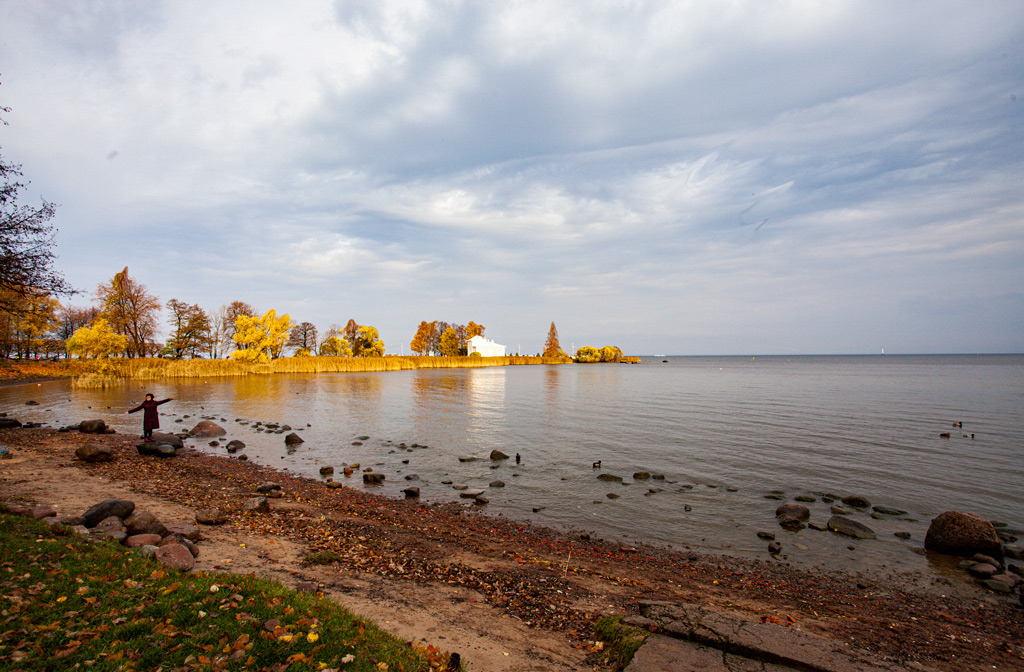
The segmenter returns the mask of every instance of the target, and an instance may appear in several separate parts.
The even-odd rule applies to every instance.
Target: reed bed
[[[212,378],[285,373],[300,374],[370,372],[427,369],[475,368],[501,366],[570,363],[570,359],[523,356],[487,357],[461,357],[393,356],[357,358],[316,356],[281,358],[262,365],[228,360],[112,359],[85,361],[80,363],[80,372],[73,382],[75,387],[102,387],[126,380],[152,380],[174,378]]]

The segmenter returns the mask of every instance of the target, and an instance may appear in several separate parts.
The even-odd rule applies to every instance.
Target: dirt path
[[[660,599],[700,604],[756,621],[782,623],[905,662],[917,661],[946,670],[1024,669],[1024,614],[1007,599],[991,596],[971,586],[923,582],[892,586],[884,578],[813,573],[775,563],[690,555],[645,548],[634,549],[490,517],[458,505],[430,506],[384,498],[348,488],[337,489],[238,460],[209,456],[186,450],[170,461],[139,457],[127,438],[109,434],[91,440],[114,446],[118,459],[107,464],[86,464],[74,459],[74,449],[88,438],[45,430],[0,430],[0,439],[16,457],[0,462],[0,500],[29,500],[52,505],[62,514],[79,514],[96,502],[114,497],[130,499],[165,522],[193,522],[195,509],[219,507],[230,514],[226,526],[204,527],[197,569],[259,574],[291,584],[315,580],[326,595],[405,640],[419,640],[462,655],[469,670],[521,672],[605,669],[593,644],[592,624],[599,615],[632,613],[640,600]],[[271,514],[243,513],[242,504],[267,480],[282,484],[286,496],[271,500]],[[303,566],[302,559],[312,551],[334,554],[333,564]]]

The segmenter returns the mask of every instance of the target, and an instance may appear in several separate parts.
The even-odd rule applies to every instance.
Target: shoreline
[[[557,669],[586,669],[601,657],[594,649],[592,626],[599,615],[635,614],[640,601],[661,600],[703,605],[758,622],[777,622],[906,663],[916,662],[944,670],[1024,666],[1024,611],[970,584],[956,585],[940,578],[913,584],[892,577],[803,569],[776,560],[750,559],[611,542],[490,515],[458,503],[428,505],[347,488],[328,489],[323,482],[243,461],[184,449],[177,458],[162,461],[137,455],[132,438],[122,435],[85,436],[42,429],[0,431],[15,460],[0,462],[0,499],[30,498],[59,507],[79,507],[59,513],[81,513],[102,490],[122,489],[186,516],[197,509],[218,507],[230,513],[226,528],[202,528],[213,538],[226,534],[243,539],[244,548],[262,549],[252,558],[210,564],[210,570],[239,569],[285,579],[301,576],[326,585],[333,600],[379,613],[366,614],[387,630],[396,627],[405,639],[449,637],[481,649],[466,660],[491,660],[483,669],[515,669],[498,665],[511,660],[549,659]],[[243,514],[241,505],[266,480],[283,484],[285,496],[271,501],[271,515]],[[112,463],[86,464],[74,458],[74,448],[89,441],[114,446],[118,459]],[[303,567],[301,557],[310,552],[333,553],[333,565]],[[493,640],[474,632],[473,623],[486,623],[501,636]],[[216,556],[227,554],[227,547],[213,551]]]

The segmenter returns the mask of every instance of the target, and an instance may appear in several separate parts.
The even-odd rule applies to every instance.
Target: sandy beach
[[[792,567],[777,558],[747,559],[624,545],[487,515],[485,507],[471,504],[426,505],[415,500],[397,500],[297,477],[244,461],[182,449],[173,460],[138,456],[133,438],[118,434],[93,436],[42,429],[0,430],[0,440],[14,456],[0,463],[0,501],[49,503],[61,514],[75,515],[104,499],[124,497],[168,522],[194,522],[196,509],[220,508],[230,515],[225,526],[205,526],[196,570],[252,573],[292,583],[315,581],[324,594],[406,640],[420,640],[461,654],[469,669],[507,671],[607,669],[604,653],[594,639],[592,625],[600,616],[635,613],[639,602],[657,600],[699,605],[756,622],[768,622],[836,640],[904,665],[919,664],[945,670],[1024,669],[1024,613],[1012,598],[991,594],[965,577],[892,575],[884,569],[868,573],[821,572]],[[246,513],[241,506],[266,482],[280,483],[284,496],[270,500],[271,513]],[[114,462],[89,464],[75,458],[75,448],[88,441],[110,445],[116,452]],[[329,553],[330,565],[303,564],[309,553]]]

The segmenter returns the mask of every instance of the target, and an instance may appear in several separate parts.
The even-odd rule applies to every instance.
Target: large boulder
[[[113,461],[114,457],[114,451],[112,447],[98,444],[87,443],[76,449],[75,453],[78,458],[83,461],[92,463]]]
[[[79,431],[83,433],[101,434],[106,433],[107,427],[104,420],[100,419],[96,419],[94,420],[86,420],[81,422],[79,426]]]
[[[225,429],[212,421],[202,420],[193,427],[188,433],[188,436],[202,438],[223,436],[227,433]]]
[[[291,445],[295,445],[303,443],[305,441],[297,434],[293,432],[285,436],[285,444],[290,446]]]
[[[135,504],[132,500],[114,499],[109,499],[101,502],[89,508],[86,512],[82,514],[83,524],[86,528],[92,528],[108,517],[113,516],[124,519],[131,515],[135,508]]]
[[[5,429],[18,428],[22,427],[22,423],[18,419],[12,418],[2,417],[0,420],[0,429]]]
[[[999,559],[1003,557],[1001,543],[995,528],[991,522],[981,516],[967,512],[947,511],[933,519],[926,534],[925,543],[926,550],[950,555],[969,556],[980,553]]]

